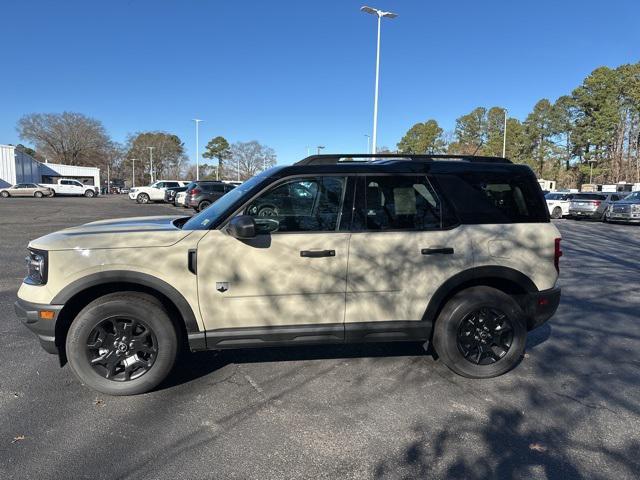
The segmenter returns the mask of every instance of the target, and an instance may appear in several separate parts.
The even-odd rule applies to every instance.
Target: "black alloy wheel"
[[[149,371],[157,358],[158,350],[158,343],[155,333],[145,322],[133,318],[121,317],[113,317],[104,320],[91,331],[86,342],[87,355],[92,368],[101,376],[109,380],[123,382],[137,379]]]
[[[498,362],[507,354],[513,342],[513,328],[507,314],[495,308],[483,307],[466,315],[460,324],[457,336],[457,344],[458,348],[466,360],[476,365],[488,365]]]

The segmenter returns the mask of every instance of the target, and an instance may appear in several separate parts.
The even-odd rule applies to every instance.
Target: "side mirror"
[[[240,239],[248,239],[255,238],[256,234],[256,224],[254,218],[248,215],[240,215],[231,219],[229,223],[228,228],[229,234],[235,238]]]

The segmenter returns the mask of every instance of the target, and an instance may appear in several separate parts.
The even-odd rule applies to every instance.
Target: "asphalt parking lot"
[[[185,355],[168,381],[156,391],[135,397],[106,397],[81,386],[67,367],[60,369],[56,358],[42,351],[35,337],[14,318],[13,303],[24,272],[23,259],[28,240],[58,229],[98,219],[186,212],[164,204],[138,205],[123,196],[100,198],[11,199],[0,201],[0,441],[0,478],[262,478],[467,478],[639,478],[640,469],[640,227],[563,220],[556,222],[564,237],[561,279],[564,297],[553,321],[530,334],[525,358],[514,371],[493,380],[470,380],[454,375],[418,345],[406,344],[288,348]]]

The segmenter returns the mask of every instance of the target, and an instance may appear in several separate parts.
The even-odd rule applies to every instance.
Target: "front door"
[[[239,240],[229,235],[224,227],[208,232],[198,244],[197,257],[198,290],[201,313],[207,330],[207,343],[210,338],[209,331],[224,329],[272,329],[287,326],[319,327],[298,332],[296,340],[305,337],[310,341],[314,338],[320,339],[329,331],[334,339],[342,340],[343,333],[349,233],[340,229],[347,178],[330,176],[297,178],[282,181],[248,202],[239,213],[254,216],[259,234],[252,240]]]

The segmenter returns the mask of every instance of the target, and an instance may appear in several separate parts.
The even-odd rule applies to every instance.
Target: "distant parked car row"
[[[583,192],[579,193],[557,192],[549,192],[545,196],[550,216],[557,219],[563,217],[577,219],[584,218],[598,220],[605,222],[621,222],[640,223],[640,192],[625,193],[621,192]]]
[[[160,180],[147,187],[140,187],[132,188],[129,193],[129,198],[143,204],[163,201],[172,204],[177,207],[192,208],[197,212],[205,209],[229,191],[236,187],[240,182],[227,182],[210,180],[192,181],[192,182],[172,180]]]
[[[56,183],[50,184],[20,183],[4,188],[0,189],[0,194],[3,198],[14,197],[34,197],[38,198],[59,195],[67,195],[84,196],[90,198],[95,197],[98,193],[98,188],[90,185],[85,185],[76,180],[70,179],[59,179]]]

